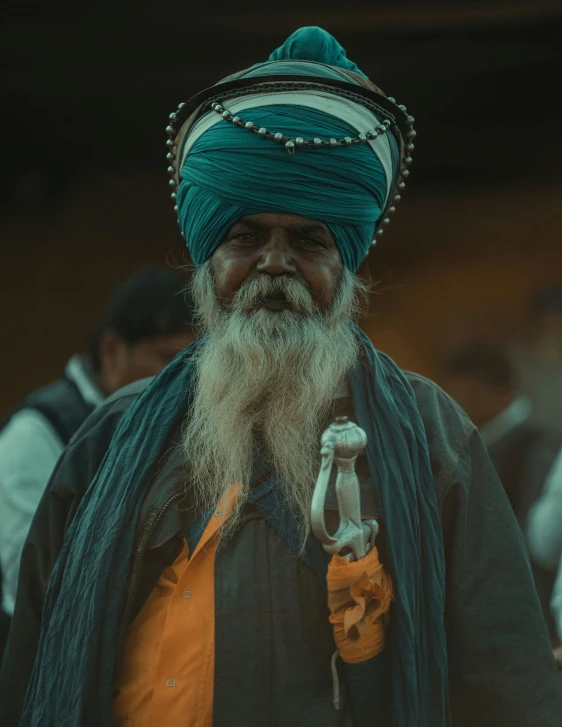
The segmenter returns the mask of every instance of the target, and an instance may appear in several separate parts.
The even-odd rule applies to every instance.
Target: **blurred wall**
[[[136,176],[102,178],[82,186],[62,208],[34,215],[18,214],[0,232],[4,245],[10,248],[0,268],[0,329],[3,343],[0,361],[0,416],[5,416],[26,392],[60,375],[68,358],[75,352],[87,350],[90,336],[97,327],[112,289],[140,267],[185,264],[183,241],[177,231],[166,188],[159,178]]]
[[[439,381],[442,356],[451,348],[478,338],[491,338],[507,342],[524,335],[528,319],[528,304],[531,294],[542,285],[562,280],[562,187],[536,188],[490,191],[477,195],[467,192],[464,196],[441,194],[405,202],[389,228],[388,248],[392,246],[392,238],[419,239],[422,246],[430,236],[435,250],[412,265],[405,259],[391,267],[380,283],[380,295],[372,299],[371,312],[363,325],[377,345],[392,354],[400,365],[417,371]],[[372,256],[370,263],[371,275],[377,281],[377,263]]]

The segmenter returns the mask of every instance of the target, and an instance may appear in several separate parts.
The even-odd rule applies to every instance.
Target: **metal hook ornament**
[[[323,434],[321,438],[321,466],[311,501],[311,525],[313,533],[321,542],[325,551],[330,554],[339,553],[350,561],[362,559],[373,546],[379,527],[376,520],[361,520],[360,492],[359,482],[355,470],[355,464],[358,456],[364,451],[367,441],[366,433],[358,426],[343,416],[337,418]],[[333,536],[327,532],[324,515],[325,500],[333,464],[337,465],[337,473],[335,486],[340,520],[338,528]]]

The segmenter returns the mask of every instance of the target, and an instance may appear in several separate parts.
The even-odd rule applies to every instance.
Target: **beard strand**
[[[212,510],[233,484],[240,483],[241,489],[230,516],[221,529],[221,543],[238,527],[251,487],[257,441],[273,473],[278,474],[284,499],[296,524],[303,546],[309,531],[309,507],[320,462],[320,437],[337,389],[358,358],[358,346],[351,324],[362,294],[365,298],[367,287],[345,269],[336,299],[328,313],[320,313],[304,286],[294,279],[262,275],[239,290],[228,309],[221,308],[216,298],[210,267],[207,262],[194,273],[192,291],[202,330],[209,335],[197,355],[194,396],[182,438],[188,465],[187,490],[194,507],[202,511]],[[290,310],[272,312],[256,305],[263,296],[281,292],[290,304]]]

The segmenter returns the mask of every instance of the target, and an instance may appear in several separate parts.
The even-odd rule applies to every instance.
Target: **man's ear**
[[[103,378],[107,380],[110,385],[116,377],[118,377],[125,362],[127,347],[125,342],[118,334],[111,330],[106,330],[101,333],[99,340],[99,349],[100,371]]]

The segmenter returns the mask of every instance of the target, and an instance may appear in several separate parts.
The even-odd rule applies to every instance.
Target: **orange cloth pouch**
[[[333,626],[336,646],[343,661],[351,664],[363,662],[377,655],[383,650],[385,642],[385,631],[388,621],[388,613],[392,596],[392,580],[379,561],[377,548],[373,547],[365,557],[357,561],[351,562],[337,554],[333,555],[327,572],[328,604],[331,613],[329,619]]]

